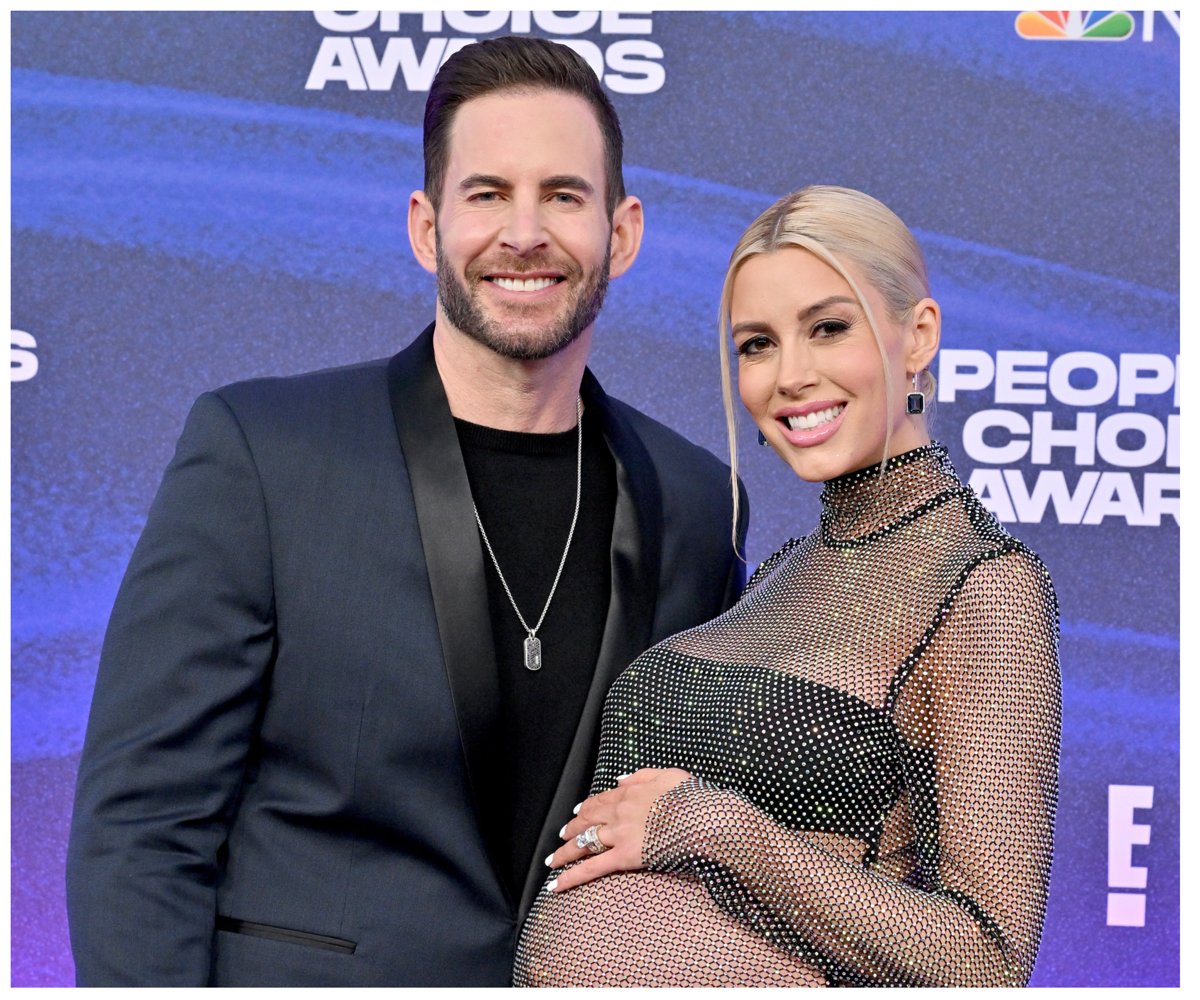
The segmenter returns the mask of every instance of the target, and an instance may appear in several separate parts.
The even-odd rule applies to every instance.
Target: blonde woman
[[[740,399],[765,440],[802,481],[824,483],[820,526],[787,544],[758,568],[740,601],[720,618],[664,641],[638,658],[615,683],[606,702],[593,792],[562,829],[564,844],[546,861],[553,870],[523,929],[514,976],[518,985],[1024,985],[1032,973],[1045,914],[1056,804],[1060,719],[1056,597],[1038,556],[1006,532],[957,475],[943,447],[930,441],[924,416],[941,325],[917,242],[893,212],[865,193],[816,185],[783,198],[754,221],[733,251],[721,305],[723,380],[733,467],[737,454],[727,344],[736,350]]]

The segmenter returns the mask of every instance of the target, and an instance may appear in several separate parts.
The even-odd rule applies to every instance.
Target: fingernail
[[[582,805],[581,803],[575,805],[572,811],[574,815],[578,815],[579,812]]]
[[[566,825],[565,825],[559,830],[559,835],[560,839],[565,839],[565,835]]]
[[[617,777],[617,781],[618,783],[632,776],[629,774],[624,774]]]
[[[549,881],[547,885],[548,890],[552,892],[556,891],[556,888],[558,879],[556,878]]]
[[[547,856],[544,861],[545,866],[549,868],[553,867],[553,853]]]

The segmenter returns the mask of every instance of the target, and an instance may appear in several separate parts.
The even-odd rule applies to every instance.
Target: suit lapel
[[[490,621],[482,548],[475,525],[470,489],[455,428],[433,354],[431,325],[410,346],[390,360],[388,372],[389,392],[396,428],[408,469],[446,672],[457,721],[478,823],[482,816],[483,791],[495,782],[496,747],[501,736],[498,725],[499,685]],[[501,886],[501,862],[489,844],[489,855]]]
[[[408,470],[445,666],[478,821],[481,816],[482,791],[496,780],[499,686],[489,615],[483,549],[474,525],[470,489],[452,417],[433,357],[432,325],[388,364],[389,395],[398,435]],[[541,844],[552,841],[592,774],[598,742],[601,709],[609,687],[622,670],[650,644],[662,550],[662,500],[656,471],[642,440],[588,371],[580,388],[588,414],[598,418],[615,463],[618,488],[611,547],[611,597],[599,656],[580,722],[541,835]],[[523,918],[546,875],[540,848],[531,862],[519,910]],[[489,853],[499,884],[502,861],[489,846]]]
[[[545,843],[559,844],[556,835],[591,778],[598,746],[600,715],[609,688],[618,675],[650,645],[662,551],[662,502],[657,473],[643,442],[623,414],[606,395],[595,378],[587,370],[581,388],[587,415],[598,416],[616,466],[617,496],[611,547],[611,596],[599,657],[578,727],[524,886],[518,917],[523,919],[547,874],[543,861]]]

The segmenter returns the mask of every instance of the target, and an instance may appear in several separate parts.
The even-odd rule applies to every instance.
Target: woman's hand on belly
[[[549,867],[558,868],[585,859],[560,875],[550,887],[557,893],[614,872],[636,870],[644,867],[642,854],[647,818],[657,798],[691,776],[688,772],[678,768],[664,769],[645,768],[619,779],[617,788],[590,797],[580,804],[577,814],[563,829],[561,834],[565,842],[548,860]],[[599,839],[606,849],[598,855],[576,844],[576,837],[593,826],[597,826]]]

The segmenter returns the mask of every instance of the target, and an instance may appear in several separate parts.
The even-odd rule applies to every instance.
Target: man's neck
[[[550,433],[568,430],[576,426],[576,402],[591,343],[592,329],[587,329],[569,345],[550,357],[532,362],[502,356],[451,326],[439,312],[433,335],[434,356],[452,415],[460,419],[496,429],[532,433]]]

